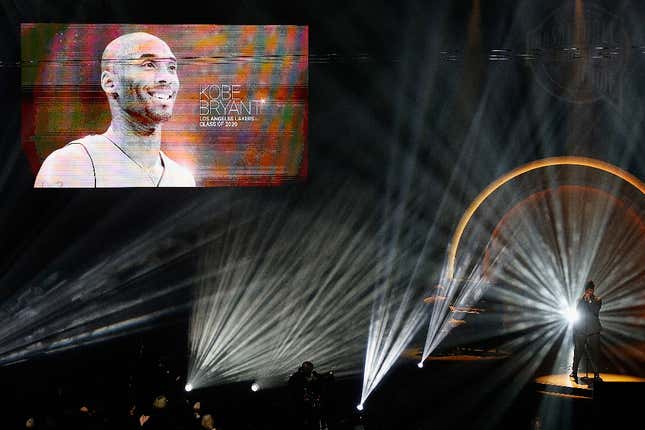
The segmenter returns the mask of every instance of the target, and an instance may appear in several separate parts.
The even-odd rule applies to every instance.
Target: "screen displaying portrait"
[[[21,142],[34,174],[34,187],[72,188],[270,186],[303,180],[307,174],[308,76],[308,28],[304,26],[278,25],[170,25],[21,23],[21,83],[22,87]]]

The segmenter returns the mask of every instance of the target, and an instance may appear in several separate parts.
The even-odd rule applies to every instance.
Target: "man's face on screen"
[[[148,35],[138,37],[126,38],[119,50],[122,56],[116,63],[113,68],[118,97],[118,104],[124,111],[146,124],[157,123],[169,120],[172,115],[173,108],[179,86],[176,58],[166,43],[153,36]]]

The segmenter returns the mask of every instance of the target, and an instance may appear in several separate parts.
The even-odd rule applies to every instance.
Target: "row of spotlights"
[[[568,307],[563,313],[565,317],[570,324],[574,324],[578,319],[578,313],[575,307]],[[255,392],[259,391],[260,387],[258,383],[254,382],[251,386],[251,391]],[[185,391],[189,392],[192,391],[193,387],[191,384],[186,384]],[[356,406],[358,411],[363,411],[364,407],[362,403]],[[422,369],[424,367],[423,360],[417,364],[418,368]]]
[[[251,385],[251,389],[254,393],[255,392],[259,391],[260,387],[260,385],[256,382],[255,382]],[[185,391],[188,392],[192,391],[193,387],[190,383],[185,385]]]
[[[251,389],[254,393],[255,392],[259,391],[260,387],[260,385],[256,382],[255,382],[251,385]],[[193,387],[190,383],[185,385],[185,391],[188,392],[192,391]]]

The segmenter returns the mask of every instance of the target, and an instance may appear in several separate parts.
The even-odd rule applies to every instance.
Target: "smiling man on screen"
[[[170,119],[179,87],[176,59],[168,45],[156,36],[141,32],[122,35],[109,43],[103,53],[101,63],[101,87],[107,96],[112,117],[110,126],[103,134],[86,136],[72,142],[48,156],[39,170],[34,187],[92,188],[97,187],[195,187],[195,180],[189,171],[166,156],[161,149],[162,124]]]

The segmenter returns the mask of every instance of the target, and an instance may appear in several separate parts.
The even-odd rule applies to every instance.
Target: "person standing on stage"
[[[583,354],[588,351],[591,365],[594,371],[594,381],[602,381],[599,374],[599,367],[598,365],[600,341],[600,334],[602,327],[599,318],[599,312],[602,305],[602,299],[594,295],[595,287],[594,282],[590,280],[585,284],[585,291],[583,297],[578,300],[577,307],[578,319],[574,327],[574,354],[571,377],[578,384],[578,378],[577,373],[579,364]]]

